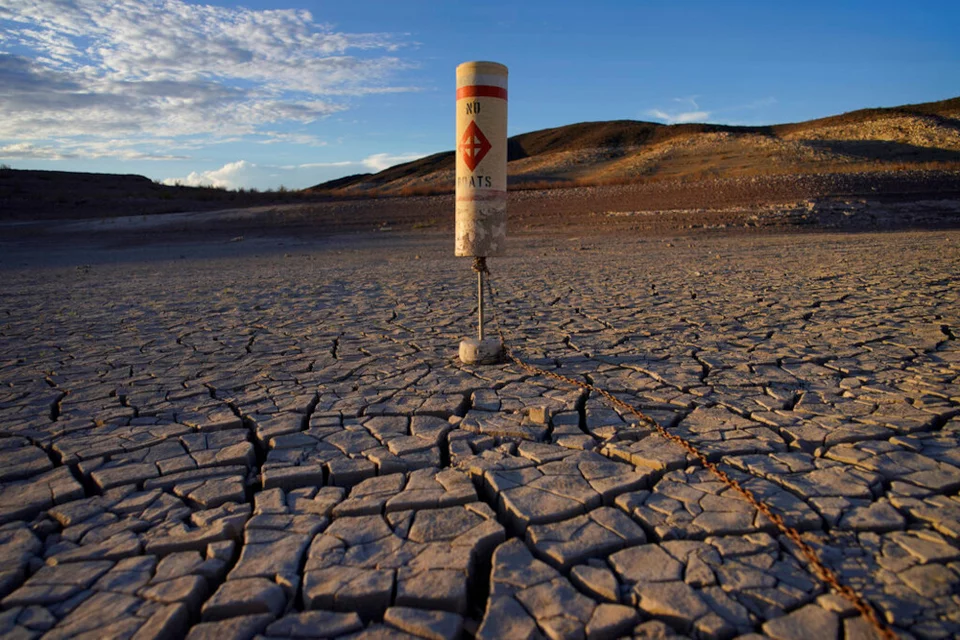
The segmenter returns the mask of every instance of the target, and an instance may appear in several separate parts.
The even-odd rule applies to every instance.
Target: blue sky
[[[143,174],[152,179],[234,187],[301,188],[347,174],[378,170],[397,162],[454,148],[454,69],[461,61],[482,59],[502,62],[510,68],[510,135],[578,122],[614,119],[741,124],[765,124],[805,120],[861,108],[940,100],[960,94],[960,1],[868,2],[700,2],[691,0],[618,2],[401,0],[194,2],[179,0],[0,0],[0,161],[12,167]]]

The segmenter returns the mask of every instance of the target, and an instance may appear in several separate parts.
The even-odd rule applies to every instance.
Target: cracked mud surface
[[[3,268],[0,301],[0,636],[17,638],[532,637],[870,638],[871,630],[847,602],[826,591],[769,522],[676,447],[617,413],[591,394],[510,366],[462,367],[456,357],[458,341],[475,331],[474,275],[443,238],[398,242],[309,243],[261,253],[240,247],[189,256],[75,264],[62,254],[46,266]],[[773,507],[904,637],[942,638],[960,635],[960,233],[954,232],[763,237],[515,239],[510,258],[491,260],[498,312],[514,348],[526,360],[609,389],[691,442]]]

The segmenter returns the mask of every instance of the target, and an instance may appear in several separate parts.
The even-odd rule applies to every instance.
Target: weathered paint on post
[[[507,71],[506,66],[493,62],[465,62],[457,67],[456,78],[456,239],[455,256],[493,257],[505,255],[506,245]]]

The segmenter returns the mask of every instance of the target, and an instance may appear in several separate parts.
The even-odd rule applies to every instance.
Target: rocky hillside
[[[518,135],[509,139],[508,171],[511,185],[520,187],[589,185],[663,181],[696,182],[701,180],[813,174],[935,169],[953,171],[960,169],[960,97],[944,101],[879,109],[868,109],[801,123],[756,127],[743,127],[703,124],[666,125],[636,121],[582,123]],[[311,191],[345,194],[425,194],[452,191],[454,179],[454,151],[447,151],[371,174],[361,174],[314,186]]]

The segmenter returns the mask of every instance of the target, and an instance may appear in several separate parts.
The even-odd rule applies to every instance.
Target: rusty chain
[[[691,442],[675,434],[669,433],[664,427],[632,405],[618,398],[608,391],[592,384],[537,367],[524,361],[514,354],[507,341],[497,313],[497,299],[488,276],[486,286],[490,298],[494,323],[503,347],[505,358],[527,372],[548,377],[595,393],[602,397],[612,406],[634,416],[640,424],[652,429],[663,438],[680,446],[726,485],[738,493],[752,506],[772,522],[774,526],[794,544],[811,569],[813,574],[831,589],[852,604],[885,640],[896,640],[897,636],[889,626],[882,621],[874,608],[851,587],[841,582],[837,574],[823,563],[815,550],[803,540],[799,531],[786,523],[783,517],[777,513],[710,460]],[[485,258],[475,258],[474,270],[490,274]]]

